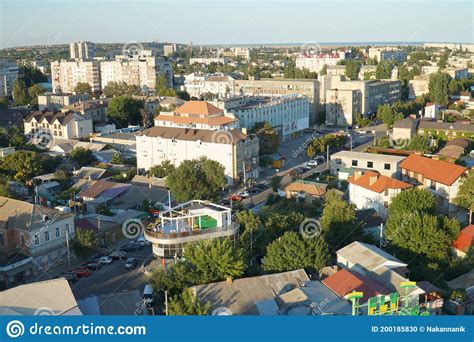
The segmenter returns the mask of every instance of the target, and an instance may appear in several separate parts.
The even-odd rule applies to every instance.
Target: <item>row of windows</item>
[[[48,230],[47,229],[44,233],[44,238],[45,242],[49,242],[51,239],[50,231]],[[34,235],[34,245],[37,246],[40,244],[40,233],[38,233]],[[61,232],[60,227],[56,227],[55,230],[54,235],[56,239],[62,238],[61,237]],[[65,228],[65,232],[66,234],[70,232],[70,225],[68,224],[66,224]],[[24,244],[23,237],[22,235],[22,244]]]
[[[367,161],[366,163],[366,167],[369,168],[373,168],[374,166],[373,162],[371,161]],[[363,165],[359,165],[359,161],[357,160],[352,160],[352,161],[351,165],[357,167],[357,166],[361,166]],[[384,163],[384,170],[390,170],[391,168],[391,164],[387,163]],[[340,158],[338,163],[339,165],[340,163]]]

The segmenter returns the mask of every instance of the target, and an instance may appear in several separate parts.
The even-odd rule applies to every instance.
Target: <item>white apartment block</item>
[[[51,62],[51,71],[53,92],[58,93],[73,93],[77,84],[80,83],[87,83],[92,87],[92,92],[100,92],[101,88],[100,77],[100,61],[81,61],[55,61]]]
[[[177,44],[166,44],[168,45],[164,45],[164,56],[170,56],[179,51]]]
[[[384,60],[393,60],[397,61],[402,62],[406,61],[407,56],[405,51],[399,49],[395,47],[376,47],[374,48],[369,48],[368,53],[369,58],[376,58],[378,62],[379,61]]]
[[[413,80],[410,80],[408,84],[409,92],[409,99],[415,99],[415,98],[429,93],[429,80],[430,74],[423,74],[425,75],[415,76]]]
[[[104,60],[100,62],[101,76],[101,83],[103,88],[111,82],[124,82],[130,85],[137,85],[145,92],[152,92],[155,88],[158,75],[164,75],[170,87],[173,83],[173,76],[171,63],[160,57],[154,56],[151,51],[143,50],[134,55],[119,55],[115,56],[115,60]]]
[[[90,60],[94,59],[95,55],[95,44],[91,42],[77,42],[75,43],[70,43],[70,58],[74,60]]]
[[[219,97],[224,97],[229,94],[233,94],[235,90],[235,79],[230,76],[228,76],[221,74],[206,74],[208,75],[192,73],[185,76],[185,81],[184,85],[187,92],[193,97],[200,98],[204,94],[209,93],[217,95]]]
[[[402,190],[412,188],[413,185],[385,176],[381,175],[377,172],[371,171],[362,172],[361,170],[356,170],[354,175],[348,178],[349,188],[349,197],[350,203],[354,204],[357,209],[374,209],[382,218],[387,219],[388,207],[394,197],[398,195]]]
[[[88,94],[62,94],[47,93],[38,96],[38,107],[39,111],[46,109],[54,112],[61,109],[61,108],[69,106],[75,103],[80,102],[86,101],[91,99],[91,96]]]
[[[240,127],[250,130],[254,127],[256,123],[267,122],[285,139],[289,137],[292,133],[298,132],[309,127],[309,103],[307,98],[303,96],[291,95],[274,97],[238,96],[218,100],[213,103],[225,111],[225,113],[232,114],[235,118],[239,120]]]
[[[18,77],[18,73],[19,69],[17,63],[14,61],[6,59],[0,59],[0,96],[11,96],[13,88],[13,83]]]
[[[362,99],[360,90],[343,90],[333,89],[331,90],[327,90],[326,95],[326,121],[339,126],[351,126],[355,124],[356,117],[356,113],[360,113]]]
[[[300,69],[307,69],[312,72],[320,72],[324,65],[331,66],[337,65],[338,62],[348,58],[349,53],[341,51],[328,54],[303,54],[299,55],[296,59],[296,67]]]
[[[251,56],[251,50],[248,48],[235,48],[233,49],[234,53],[234,56],[245,60],[249,60]]]
[[[65,113],[61,112],[52,112],[45,111],[41,112],[34,112],[27,117],[24,122],[24,130],[25,134],[34,136],[42,132],[46,132],[52,135],[53,138],[58,139],[67,139],[69,140],[87,137],[93,132],[93,123],[91,118],[82,116],[78,113],[72,112]]]
[[[224,167],[227,180],[231,184],[235,180],[244,178],[243,170],[245,166],[245,179],[258,178],[259,160],[259,146],[258,137],[249,135],[238,129],[226,130],[209,130],[154,126],[136,137],[137,155],[137,166],[139,170],[149,170],[152,166],[157,165],[166,160],[178,167],[182,161],[205,157],[218,162]]]
[[[354,173],[356,169],[375,171],[384,176],[395,178],[400,178],[400,164],[406,157],[369,153],[352,151],[341,151],[331,155],[330,162],[330,171],[332,175],[338,176],[339,179],[343,180],[347,179],[349,175]]]

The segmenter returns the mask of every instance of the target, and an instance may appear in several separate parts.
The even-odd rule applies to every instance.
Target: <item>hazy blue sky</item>
[[[163,41],[200,44],[225,44],[305,42],[428,41],[451,42],[473,42],[473,1],[458,2],[430,0],[396,2],[383,0],[375,1],[240,1],[223,0],[219,1],[145,1],[83,0],[67,1],[45,0],[0,0],[0,47],[32,45],[50,45],[82,40],[98,42]]]

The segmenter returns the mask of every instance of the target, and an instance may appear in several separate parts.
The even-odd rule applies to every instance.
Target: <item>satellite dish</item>
[[[215,309],[214,309],[211,314],[213,316],[232,316],[233,314],[231,310],[229,308],[225,307],[219,307]]]

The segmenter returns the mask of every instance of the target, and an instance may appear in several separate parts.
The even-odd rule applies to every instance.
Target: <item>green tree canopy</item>
[[[173,88],[169,87],[168,81],[164,75],[160,74],[161,75],[158,75],[156,80],[155,91],[157,96],[172,96],[172,97],[177,95],[175,90]]]
[[[351,80],[356,80],[358,79],[358,75],[361,67],[361,62],[353,60],[348,60],[346,64],[345,65],[345,76]]]
[[[13,82],[13,84],[12,95],[14,100],[17,105],[27,105],[29,102],[29,98],[27,88],[25,82],[19,79],[18,79]]]
[[[90,84],[85,82],[78,82],[75,87],[74,90],[74,92],[79,93],[86,93],[91,94],[92,92],[92,88]]]
[[[175,166],[168,160],[164,160],[164,161],[157,165],[152,166],[149,171],[149,175],[153,176],[154,177],[161,178],[165,177],[175,171]]]
[[[377,112],[377,118],[381,120],[386,124],[388,128],[391,128],[395,122],[401,119],[403,119],[403,114],[395,111],[389,104],[383,104],[378,107]]]
[[[376,79],[390,79],[391,77],[391,73],[393,68],[393,64],[391,61],[383,60],[377,64],[376,72],[375,75]]]
[[[276,131],[273,128],[270,123],[266,122],[257,122],[254,126],[250,132],[257,134],[259,138],[259,155],[270,155],[278,151],[279,146],[281,141],[280,137]]]
[[[263,267],[266,272],[282,272],[294,270],[302,268],[316,272],[320,271],[328,263],[330,256],[330,252],[326,243],[322,237],[303,238],[299,233],[293,232],[286,232],[282,237],[274,241],[267,246],[267,250],[263,262]]]
[[[450,76],[446,73],[438,72],[438,73],[430,75],[428,88],[430,89],[428,94],[430,101],[440,105],[447,105],[449,99],[448,95],[449,89]]]
[[[126,127],[129,125],[136,125],[140,124],[142,119],[142,115],[140,111],[144,106],[144,102],[140,100],[127,96],[119,96],[115,97],[111,100],[107,109],[107,116],[112,120],[120,127]]]
[[[169,315],[187,316],[190,315],[207,315],[211,306],[210,301],[202,304],[190,289],[185,289],[180,296],[175,296],[170,299],[169,306]]]
[[[184,202],[193,199],[197,199],[216,200],[222,188],[226,186],[227,184],[223,166],[215,161],[203,157],[199,159],[185,160],[176,169],[167,176],[166,184],[171,190],[177,201]]]
[[[108,97],[124,96],[125,95],[129,96],[136,95],[140,95],[141,93],[140,87],[137,85],[128,85],[127,83],[123,82],[117,82],[111,81],[113,82],[110,82],[104,87],[102,91],[105,96]]]
[[[4,173],[8,174],[13,175],[14,179],[23,183],[26,183],[32,180],[32,178],[41,174],[43,167],[42,169],[41,159],[38,153],[30,151],[25,151],[21,150],[9,155],[5,157],[0,160],[0,168]]]
[[[84,148],[82,147],[77,147],[72,150],[70,154],[70,158],[77,163],[80,167],[89,165],[90,164],[95,160],[94,156],[92,155],[92,151]]]
[[[470,170],[467,176],[461,181],[456,198],[454,199],[454,203],[459,206],[466,209],[470,212],[470,219],[474,210],[474,171]]]

